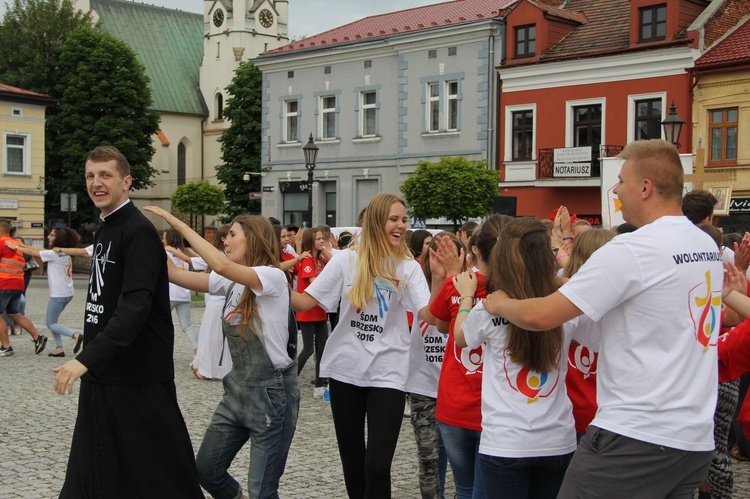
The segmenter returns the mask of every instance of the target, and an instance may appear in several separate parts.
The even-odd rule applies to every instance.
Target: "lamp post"
[[[673,100],[668,115],[662,123],[661,122],[665,134],[666,140],[673,144],[677,148],[681,147],[679,142],[682,129],[686,122],[681,118],[679,116],[676,111],[676,107]]]
[[[312,227],[313,213],[313,193],[312,191],[314,179],[314,172],[316,165],[316,161],[319,149],[314,142],[312,133],[311,133],[307,144],[302,148],[305,160],[305,167],[307,170],[307,185],[306,185],[308,193],[308,207],[307,214],[309,218],[309,227]]]

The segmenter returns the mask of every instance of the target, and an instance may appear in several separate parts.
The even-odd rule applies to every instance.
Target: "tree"
[[[200,180],[180,185],[171,196],[171,201],[172,207],[182,213],[190,215],[190,226],[195,229],[196,228],[193,218],[194,215],[216,215],[222,212],[225,199],[223,190],[219,187],[210,184],[208,180]]]
[[[76,9],[71,0],[12,0],[0,25],[0,82],[56,97],[56,86],[60,77],[59,64],[59,50],[68,35],[77,28],[92,25],[90,17],[85,13]]]
[[[249,201],[248,192],[260,191],[261,179],[259,175],[251,175],[248,183],[243,180],[244,172],[260,172],[262,136],[262,74],[251,62],[242,62],[235,71],[235,75],[226,89],[231,97],[227,100],[224,112],[225,117],[231,121],[230,127],[218,139],[221,144],[223,164],[216,166],[218,182],[224,186],[224,192],[227,200],[224,211],[227,216],[221,219],[225,224],[238,214],[246,212],[260,213],[260,201]]]
[[[154,152],[152,136],[158,130],[159,114],[149,109],[152,102],[152,96],[145,70],[130,46],[110,35],[85,26],[72,32],[60,48],[60,78],[56,89],[60,97],[57,113],[48,119],[48,142],[46,176],[48,193],[45,207],[48,217],[59,213],[59,194],[63,192],[79,192],[76,222],[88,222],[92,220],[93,204],[86,193],[83,170],[88,153],[98,145],[111,145],[117,147],[129,161],[133,178],[132,189],[137,190],[155,185],[153,179],[157,172],[149,164]]]
[[[423,220],[444,217],[452,221],[456,231],[460,221],[474,217],[482,217],[492,213],[494,197],[498,192],[499,171],[487,169],[487,160],[471,161],[462,156],[456,157],[443,157],[438,163],[420,161],[416,171],[405,181],[401,183],[401,189],[413,214]]]

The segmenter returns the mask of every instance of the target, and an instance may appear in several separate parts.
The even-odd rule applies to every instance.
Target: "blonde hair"
[[[569,259],[564,271],[566,277],[572,277],[589,258],[595,251],[608,242],[616,235],[613,231],[604,229],[592,229],[580,233],[574,240]]]
[[[365,308],[372,298],[375,287],[375,279],[379,278],[394,283],[401,280],[397,273],[397,266],[402,260],[412,259],[404,237],[396,248],[389,241],[385,229],[392,205],[398,202],[405,207],[404,201],[396,195],[381,193],[374,197],[364,211],[360,241],[357,247],[357,270],[349,296],[349,300],[355,308]]]
[[[684,179],[684,172],[678,151],[674,145],[664,140],[658,139],[640,140],[629,143],[617,156],[626,161],[632,159],[635,173],[642,178],[651,180],[656,192],[661,198],[682,203]]]
[[[238,224],[246,237],[246,250],[243,263],[248,267],[270,266],[279,268],[279,244],[273,228],[269,220],[265,217],[254,215],[239,215],[233,219],[232,225]],[[263,332],[256,330],[254,319],[258,313],[255,293],[246,286],[235,310],[241,314],[242,319],[240,323],[239,331],[243,338],[247,338],[247,329],[259,336]]]

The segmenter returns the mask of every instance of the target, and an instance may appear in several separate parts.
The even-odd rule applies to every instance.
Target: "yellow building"
[[[36,245],[43,245],[45,233],[45,213],[44,209],[45,183],[44,173],[45,157],[45,135],[46,107],[54,103],[53,99],[45,95],[2,84],[0,84],[0,129],[2,133],[2,169],[0,175],[0,218],[9,220],[17,229],[17,235]]]
[[[701,176],[702,184],[693,187],[706,189],[712,192],[726,193],[725,186],[731,187],[731,200],[727,216],[720,216],[719,225],[727,232],[744,232],[750,229],[750,20],[746,20],[718,41],[701,57],[697,60],[693,69],[693,148],[696,153],[696,167],[703,167],[706,174]]]

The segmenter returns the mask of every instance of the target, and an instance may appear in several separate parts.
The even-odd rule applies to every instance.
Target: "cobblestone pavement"
[[[61,359],[46,356],[54,348],[51,337],[45,352],[35,357],[29,335],[10,336],[16,355],[0,359],[0,401],[0,498],[56,498],[62,485],[77,408],[78,383],[72,396],[56,396],[52,390],[53,376],[51,369],[63,363]],[[300,415],[285,474],[281,479],[280,495],[285,498],[342,498],[346,496],[330,411],[328,404],[312,397],[312,377],[315,363],[308,363],[301,377],[302,399]],[[222,394],[221,382],[196,380],[189,366],[193,354],[187,339],[180,329],[175,314],[175,364],[178,398],[196,452],[212,413]],[[408,418],[404,418],[401,434],[392,467],[393,498],[419,498],[416,450],[413,434]],[[44,335],[51,336],[44,326],[48,292],[45,278],[34,277],[28,291],[27,314]],[[81,331],[86,280],[76,279],[76,296],[61,316],[61,323]],[[750,498],[750,463],[735,462],[735,498]],[[247,445],[238,455],[230,471],[245,487],[249,453]],[[199,325],[203,309],[195,306],[192,311],[193,324]],[[64,337],[67,359],[71,358],[73,342]],[[452,477],[447,477],[447,497],[453,497]]]

